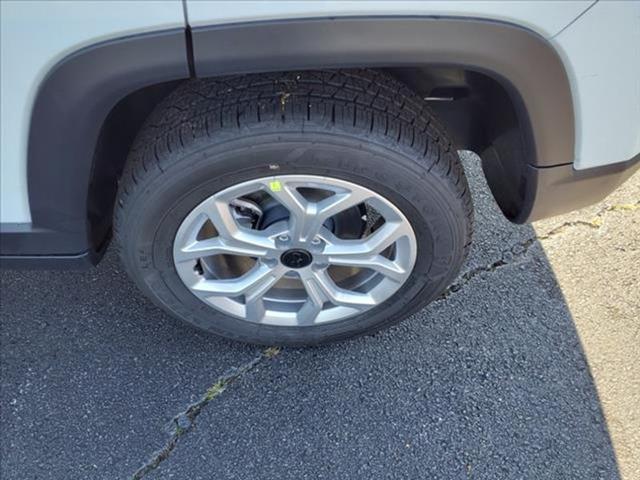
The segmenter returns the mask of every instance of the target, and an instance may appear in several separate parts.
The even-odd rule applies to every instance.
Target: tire
[[[395,79],[376,70],[346,70],[338,71],[308,71],[239,76],[187,81],[170,94],[151,114],[135,140],[120,182],[113,231],[124,266],[139,288],[157,304],[176,317],[209,332],[243,342],[273,345],[310,345],[342,340],[355,335],[367,334],[395,324],[436,298],[457,275],[467,255],[471,239],[473,210],[468,186],[456,151],[424,101]],[[338,321],[309,326],[285,326],[254,323],[222,313],[195,296],[179,277],[174,261],[172,246],[181,223],[193,208],[213,194],[241,182],[276,175],[312,175],[343,180],[367,188],[391,202],[405,215],[414,233],[418,251],[412,271],[392,297],[361,314]]]

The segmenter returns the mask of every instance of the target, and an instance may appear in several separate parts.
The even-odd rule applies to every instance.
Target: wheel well
[[[385,70],[406,84],[426,101],[448,129],[449,134],[459,149],[466,149],[481,153],[498,138],[513,130],[519,130],[522,135],[526,135],[527,126],[523,125],[518,112],[521,107],[515,103],[514,92],[508,92],[504,86],[491,76],[475,71],[462,68],[432,66],[432,67],[391,68]]]
[[[458,149],[471,150],[481,157],[484,174],[494,197],[506,217],[520,223],[528,214],[525,205],[527,201],[526,175],[527,165],[535,164],[537,153],[527,110],[519,94],[508,81],[499,79],[479,71],[461,68],[441,67],[393,68],[390,73],[401,79],[425,99],[445,126]]]
[[[469,148],[481,154],[487,181],[504,213],[513,221],[522,223],[531,218],[535,202],[539,199],[538,178],[544,167],[569,166],[574,161],[575,123],[570,84],[561,58],[547,41],[530,30],[510,24],[470,18],[435,17],[415,18],[359,18],[286,20],[191,28],[189,37],[182,28],[144,33],[110,40],[86,47],[65,57],[52,68],[39,87],[32,108],[27,147],[27,179],[31,224],[14,235],[15,241],[4,252],[14,255],[90,255],[92,263],[100,259],[99,250],[106,242],[117,179],[131,142],[150,109],[176,84],[162,82],[226,75],[296,70],[365,67],[387,69],[426,97],[439,97],[441,101],[428,100],[460,148]]]
[[[386,69],[426,97],[439,97],[441,101],[428,100],[460,148],[468,148],[480,153],[490,188],[507,217],[520,223],[532,218],[533,206],[539,197],[538,176],[544,167],[571,165],[574,159],[575,123],[570,84],[562,60],[548,41],[529,30],[515,25],[470,18],[429,17],[421,18],[353,18],[304,19],[191,28],[190,37],[180,28],[122,37],[92,45],[67,56],[52,68],[39,87],[32,108],[27,147],[27,182],[32,224],[14,235],[15,241],[3,253],[19,255],[89,255],[95,263],[107,237],[118,176],[131,142],[150,109],[175,85],[167,82],[224,75],[296,70],[365,67]]]
[[[92,245],[100,246],[109,238],[111,227],[114,204],[117,192],[118,182],[125,164],[129,151],[138,132],[146,119],[158,103],[164,98],[184,80],[177,80],[152,85],[138,90],[128,95],[117,103],[108,114],[100,130],[95,149],[89,185],[87,212],[90,230],[89,234]]]
[[[506,89],[490,76],[461,68],[434,66],[388,68],[383,70],[406,84],[426,101],[444,125],[456,148],[470,150],[482,155],[490,149],[498,148],[509,153],[510,159],[508,163],[513,178],[519,178],[521,169],[525,167],[527,162],[524,145],[527,133],[518,116],[518,111]],[[133,92],[117,103],[110,112],[102,125],[95,150],[89,188],[88,203],[88,216],[92,245],[101,245],[109,235],[118,182],[132,144],[145,119],[160,101],[185,80],[179,80],[156,84]]]

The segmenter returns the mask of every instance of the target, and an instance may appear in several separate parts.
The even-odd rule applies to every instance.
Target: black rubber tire
[[[173,315],[203,329],[231,339],[260,344],[293,345],[317,344],[369,333],[394,324],[437,297],[459,272],[470,246],[473,210],[467,183],[456,151],[423,100],[394,78],[375,70],[345,70],[337,71],[309,71],[251,75],[187,81],[166,98],[153,112],[137,137],[121,179],[113,228],[122,260],[129,274],[148,296]],[[171,251],[174,235],[185,215],[208,196],[236,183],[273,174],[276,167],[279,174],[315,174],[339,178],[366,186],[392,201],[410,220],[418,241],[418,258],[410,278],[391,299],[359,316],[326,325],[303,327],[283,327],[255,324],[226,316],[196,298],[183,284],[174,269]]]

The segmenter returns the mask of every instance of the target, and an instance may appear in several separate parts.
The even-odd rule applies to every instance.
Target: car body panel
[[[84,2],[72,1],[4,1],[0,2],[1,37],[0,42],[1,108],[0,223],[27,223],[31,221],[27,188],[27,144],[33,105],[38,90],[42,82],[55,65],[70,54],[81,49],[112,38],[162,29],[184,27],[183,6],[181,0],[140,0],[123,2],[101,1]]]
[[[562,58],[570,80],[573,94],[576,124],[576,156],[573,168],[581,170],[630,159],[640,152],[640,1],[601,1],[596,4],[570,26],[553,39],[552,43]]]
[[[193,27],[250,22],[291,19],[378,16],[388,17],[393,16],[417,17],[430,16],[465,17],[501,21],[518,25],[532,30],[545,37],[552,37],[595,2],[591,0],[562,0],[550,2],[512,0],[508,1],[346,1],[339,0],[329,1],[244,1],[240,2],[231,0],[186,0],[189,24]]]

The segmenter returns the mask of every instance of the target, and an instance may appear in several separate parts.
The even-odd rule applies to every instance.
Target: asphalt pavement
[[[133,285],[111,251],[97,268],[86,272],[1,271],[1,444],[0,477],[4,479],[300,479],[637,479],[640,464],[635,457],[640,449],[640,360],[638,322],[640,315],[640,173],[601,204],[579,212],[530,225],[514,226],[502,217],[484,183],[477,157],[464,155],[464,164],[472,187],[477,215],[473,250],[462,274],[446,295],[400,325],[379,334],[321,348],[270,350],[230,342],[187,328],[150,303]]]

